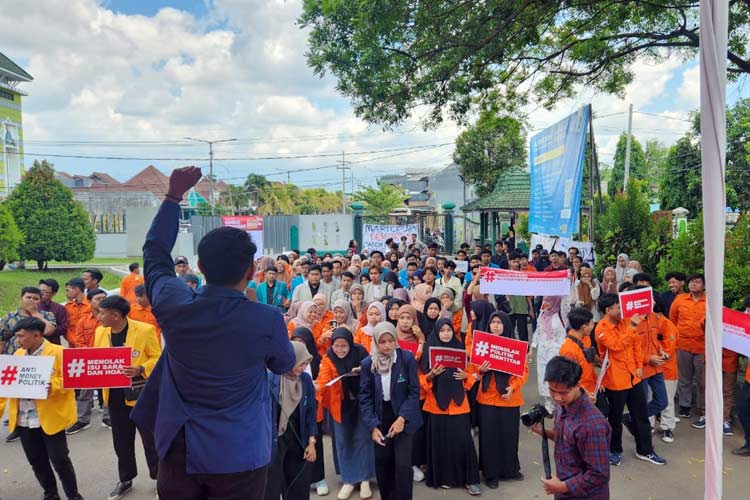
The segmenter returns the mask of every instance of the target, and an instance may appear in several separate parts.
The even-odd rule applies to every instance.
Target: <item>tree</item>
[[[698,213],[702,204],[702,185],[700,148],[696,138],[691,132],[678,139],[675,144],[671,146],[667,157],[665,170],[660,185],[659,195],[663,209],[670,210],[680,207],[688,209],[693,216]]]
[[[727,149],[726,153],[727,171],[727,182],[732,186],[737,197],[736,207],[743,211],[750,211],[750,98],[744,98],[737,101],[733,107],[727,110]]]
[[[453,158],[466,181],[476,187],[478,196],[484,196],[492,191],[499,176],[505,171],[514,166],[525,166],[526,160],[526,135],[520,122],[512,117],[498,115],[496,110],[489,110],[481,113],[476,123],[457,137]]]
[[[647,140],[644,155],[646,166],[646,178],[650,193],[649,199],[654,202],[658,202],[659,185],[666,169],[667,157],[669,153],[669,148],[659,141],[655,139]]]
[[[614,165],[610,175],[607,189],[610,196],[623,192],[624,186],[625,160],[627,145],[627,133],[622,133],[619,138],[616,148],[614,159]],[[642,147],[635,137],[631,137],[630,173],[629,174],[631,178],[642,180],[647,179],[647,166],[644,152]],[[648,190],[648,183],[639,184],[643,189]]]
[[[20,257],[24,259],[35,260],[40,270],[46,268],[47,262],[51,260],[81,262],[94,257],[96,236],[89,222],[89,217],[82,204],[74,199],[72,191],[54,178],[53,166],[45,160],[40,163],[36,160],[7,199],[7,204],[25,238],[19,249]]]
[[[251,199],[250,192],[245,187],[229,184],[226,191],[222,192],[219,201],[230,213],[245,212],[251,209],[250,205]]]
[[[322,188],[311,188],[309,189],[303,189],[298,192],[295,197],[295,204],[298,208],[300,214],[327,214],[338,213],[341,209],[342,202],[341,191],[334,192],[330,192]]]
[[[562,98],[574,96],[578,88],[585,86],[599,92],[622,96],[625,88],[633,79],[632,63],[638,60],[661,62],[666,57],[692,58],[697,54],[699,39],[699,2],[686,0],[615,2],[599,0],[580,0],[571,2],[490,0],[483,2],[420,2],[401,0],[359,2],[305,0],[299,24],[310,29],[308,63],[319,76],[329,71],[338,79],[337,90],[352,100],[356,114],[367,121],[389,127],[404,121],[418,105],[427,107],[426,127],[442,122],[445,112],[463,124],[473,107],[496,103],[511,111],[534,97],[549,109]],[[731,79],[750,72],[750,1],[729,0],[728,74]]]
[[[404,201],[408,199],[408,194],[401,187],[390,184],[379,184],[377,188],[366,186],[362,187],[359,191],[354,194],[354,200],[361,202],[365,205],[365,213],[368,215],[382,216],[387,215],[397,208],[404,206]]]
[[[18,250],[23,241],[23,235],[17,225],[9,208],[4,204],[0,204],[0,271],[3,269],[6,263],[20,259]]]

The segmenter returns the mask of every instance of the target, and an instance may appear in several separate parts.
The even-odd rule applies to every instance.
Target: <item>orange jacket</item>
[[[463,314],[463,310],[459,308],[453,315],[452,320],[454,331],[460,340],[460,335],[462,324]]]
[[[601,357],[604,359],[605,353],[609,352],[609,365],[604,375],[602,384],[606,389],[615,390],[625,390],[631,388],[642,380],[636,375],[636,369],[641,369],[643,359],[641,341],[635,329],[631,327],[629,320],[622,320],[616,325],[612,324],[610,320],[605,318],[596,325],[596,332],[597,346]]]
[[[508,400],[503,399],[496,389],[495,380],[492,376],[487,391],[483,391],[481,385],[481,374],[478,369],[478,365],[472,365],[475,372],[480,377],[478,383],[480,384],[477,393],[477,402],[486,406],[507,407],[519,407],[524,405],[524,399],[522,393],[522,388],[525,384],[529,375],[528,364],[525,366],[524,377],[512,376],[509,379],[509,386],[513,388],[513,392]]]
[[[94,315],[90,308],[87,312],[79,318],[73,335],[68,340],[71,346],[79,348],[86,347],[93,347],[94,343],[95,330],[100,324],[99,320]]]
[[[359,327],[356,332],[354,336],[354,342],[363,346],[369,354],[371,353],[372,343],[374,338],[363,331],[363,327]]]
[[[120,289],[120,295],[128,301],[131,305],[136,303],[135,291],[134,290],[136,286],[144,283],[144,279],[142,275],[132,272],[132,273],[124,277],[121,282]]]
[[[473,338],[473,332],[472,323],[470,320],[469,322],[465,336],[464,341],[466,352],[470,360],[470,357],[472,348]]]
[[[670,310],[670,319],[676,326],[679,332],[679,336],[677,348],[681,350],[696,354],[703,354],[705,351],[705,333],[703,327],[706,315],[706,305],[705,294],[696,302],[689,293],[679,295],[675,298]]]
[[[676,340],[676,328],[672,322],[661,314],[651,313],[646,315],[645,320],[640,323],[636,328],[636,332],[641,337],[641,343],[643,359],[643,369],[642,378],[648,378],[658,373],[664,373],[664,364],[657,366],[650,365],[650,359],[653,354],[659,356],[661,350],[669,354],[673,351]],[[663,341],[658,339],[658,334],[662,335]]]
[[[91,311],[90,306],[85,296],[80,304],[74,300],[69,301],[64,305],[68,316],[68,330],[65,336],[68,341],[71,345],[71,347],[75,347],[74,343],[75,341],[75,330],[79,320],[83,315]]]
[[[739,355],[735,352],[728,349],[722,349],[722,372],[733,373],[737,373],[739,369]]]
[[[596,375],[594,365],[587,361],[580,347],[570,339],[566,338],[559,351],[559,355],[566,357],[576,362],[582,368],[581,385],[589,394],[593,394],[596,388]],[[585,348],[591,348],[591,341],[590,336],[586,335],[581,341]]]
[[[145,308],[136,303],[132,305],[128,317],[134,320],[149,324],[155,327],[157,338],[161,346],[161,330],[154,315],[153,314],[151,306]]]
[[[316,383],[318,387],[317,397],[319,405],[328,410],[335,421],[341,423],[342,419],[342,402],[344,395],[341,380],[338,381],[330,387],[326,387],[326,384],[333,379],[340,376],[335,366],[327,355],[321,359],[320,369]]]
[[[470,412],[469,398],[467,394],[461,405],[456,404],[452,399],[447,409],[443,411],[439,406],[432,390],[433,386],[433,382],[427,380],[427,375],[420,370],[418,375],[421,389],[425,394],[425,399],[422,409],[426,412],[438,415],[458,415],[465,414]],[[467,372],[468,375],[463,384],[466,391],[470,391],[476,380],[472,374]]]

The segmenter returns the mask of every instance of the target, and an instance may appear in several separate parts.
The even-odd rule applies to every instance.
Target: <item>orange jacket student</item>
[[[570,325],[570,329],[566,338],[559,350],[559,355],[566,357],[576,362],[582,369],[582,375],[580,380],[580,384],[587,392],[589,396],[595,396],[596,384],[597,378],[594,367],[594,352],[591,348],[591,341],[590,334],[594,327],[593,315],[588,309],[581,307],[572,309],[568,316],[568,321]]]
[[[144,279],[140,272],[138,262],[129,265],[130,274],[124,277],[121,282],[119,294],[127,300],[132,306],[136,301],[136,295],[135,290],[136,286],[144,284]]]
[[[641,344],[643,360],[643,367],[642,378],[646,379],[658,373],[664,373],[664,364],[655,365],[651,362],[654,356],[660,359],[674,351],[677,336],[676,332],[676,328],[672,322],[663,315],[656,313],[649,313],[641,323],[635,329],[641,340]]]
[[[703,354],[705,351],[705,333],[701,325],[705,322],[706,312],[706,301],[704,293],[696,300],[690,292],[676,296],[670,310],[670,319],[676,326],[679,333],[677,348],[681,350],[696,354]]]
[[[595,330],[599,355],[603,359],[608,352],[609,358],[609,365],[602,380],[602,386],[611,390],[622,390],[629,389],[641,381],[643,356],[641,340],[632,325],[630,319],[620,320],[618,324],[614,324],[605,317],[597,325]]]

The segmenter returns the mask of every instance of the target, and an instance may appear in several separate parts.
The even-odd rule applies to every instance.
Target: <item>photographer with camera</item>
[[[548,384],[551,397],[557,405],[553,430],[544,429],[541,422],[546,414],[543,407],[539,406],[539,410],[532,415],[532,411],[522,417],[525,425],[531,424],[531,430],[540,435],[544,435],[555,442],[554,456],[556,473],[549,478],[541,478],[545,493],[554,495],[555,500],[570,500],[574,499],[603,500],[609,499],[609,485],[610,469],[608,454],[611,430],[605,418],[589,399],[581,385],[582,369],[577,363],[563,356],[556,356],[548,362],[545,373],[545,380]]]

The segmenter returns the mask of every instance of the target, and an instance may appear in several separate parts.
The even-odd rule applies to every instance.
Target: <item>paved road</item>
[[[623,465],[612,468],[611,493],[612,499],[703,499],[703,467],[704,447],[703,432],[693,429],[683,419],[675,433],[675,443],[665,444],[655,435],[655,449],[669,461],[663,468],[637,460],[634,455],[636,447],[631,437],[625,432]],[[92,428],[68,438],[72,459],[77,472],[81,493],[88,500],[104,500],[116,481],[116,463],[109,430],[100,426],[101,414],[95,410]],[[525,481],[502,483],[498,490],[488,490],[483,486],[483,498],[523,499],[546,498],[538,480],[542,475],[540,438],[523,429],[520,440],[520,459]],[[40,489],[26,460],[19,442],[8,444],[0,441],[0,497],[4,500],[34,500],[40,498]],[[724,499],[746,498],[748,481],[746,476],[750,460],[732,456],[729,450],[742,444],[741,430],[737,428],[734,436],[724,438]],[[154,499],[155,483],[149,480],[140,444],[137,439],[138,466],[141,474],[135,481],[133,491],[126,497],[130,500]],[[447,499],[470,498],[464,489],[436,490],[425,487],[423,483],[415,488],[415,499]],[[328,477],[331,492],[327,498],[333,500],[339,486],[330,461],[330,443],[326,437]],[[531,370],[532,375],[524,390],[527,402],[533,401],[532,396],[536,393],[535,370]],[[0,429],[0,436],[5,436],[4,431]],[[311,499],[318,498],[313,492]]]

